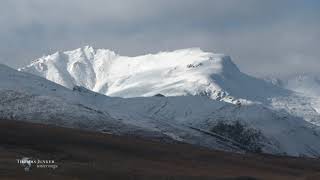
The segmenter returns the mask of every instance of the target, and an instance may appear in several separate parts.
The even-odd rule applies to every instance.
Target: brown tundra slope
[[[290,180],[299,179],[316,179],[320,180],[320,160],[303,158],[281,157],[268,155],[246,154],[239,154],[216,151],[200,148],[185,144],[173,143],[170,144],[130,137],[122,137],[93,132],[36,124],[12,121],[0,120],[0,179],[88,179],[92,180],[99,179],[135,179],[155,180],[160,179],[167,180],[210,179],[265,179],[269,180],[284,179]],[[32,165],[30,172],[25,172],[21,165],[15,160],[23,157],[29,157],[33,159],[45,159],[54,160],[58,168],[54,169],[44,168],[37,168]]]

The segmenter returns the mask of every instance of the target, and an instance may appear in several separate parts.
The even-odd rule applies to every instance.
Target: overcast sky
[[[27,65],[31,60],[56,51],[74,49],[86,45],[91,45],[98,48],[106,48],[111,49],[122,55],[128,55],[132,56],[161,51],[192,47],[199,47],[204,50],[230,55],[243,72],[259,76],[266,74],[284,75],[299,72],[320,72],[320,1],[316,0],[1,0],[0,13],[0,62],[16,68]]]

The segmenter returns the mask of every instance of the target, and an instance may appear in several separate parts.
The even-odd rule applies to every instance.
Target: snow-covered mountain
[[[134,57],[121,56],[110,50],[104,49],[95,49],[86,45],[85,47],[70,51],[62,52],[58,52],[51,55],[45,56],[34,61],[26,67],[18,69],[21,71],[28,72],[45,78],[71,89],[75,86],[81,86],[92,91],[110,96],[123,97],[148,97],[160,94],[167,96],[178,96],[195,95],[206,96],[212,99],[226,102],[234,104],[251,104],[249,103],[262,104],[269,108],[277,110],[284,110],[292,114],[315,124],[320,125],[320,103],[302,95],[275,85],[269,82],[242,73],[232,61],[230,57],[222,54],[217,54],[203,51],[198,48],[185,49],[168,52],[163,52]]]
[[[214,137],[180,125],[171,124],[166,122],[160,122],[151,118],[146,118],[147,114],[142,114],[145,112],[133,111],[129,111],[128,103],[118,98],[110,98],[106,96],[95,93],[81,87],[75,87],[71,90],[40,77],[27,73],[20,72],[0,64],[0,119],[13,120],[41,123],[67,127],[91,130],[120,135],[125,135],[136,136],[167,141],[170,140],[176,140],[222,150],[242,152],[244,150],[234,145],[228,141],[223,141]],[[145,106],[141,104],[140,111]],[[139,105],[138,101],[133,103]],[[117,116],[118,112],[122,116]]]
[[[127,134],[155,138],[169,138],[179,141],[221,150],[242,152],[251,148],[252,144],[240,143],[234,140],[232,136],[228,137],[211,130],[221,122],[227,125],[231,125],[235,122],[241,123],[240,129],[245,128],[253,132],[254,140],[253,145],[259,147],[263,152],[277,154],[286,154],[295,156],[304,155],[317,158],[320,154],[319,130],[313,125],[300,118],[295,117],[285,112],[278,112],[256,104],[246,105],[235,104],[212,100],[204,96],[149,97],[125,98],[109,97],[93,92],[82,87],[75,87],[71,90],[42,78],[26,73],[16,71],[1,64],[0,69],[0,100],[0,118],[51,124],[63,126],[88,129],[117,134]]]
[[[152,138],[170,139],[221,150],[235,151],[239,152],[257,150],[273,154],[304,155],[312,157],[320,157],[320,131],[318,126],[319,120],[319,114],[311,102],[310,98],[274,85],[268,82],[247,75],[241,72],[232,61],[230,57],[219,54],[204,52],[199,49],[187,49],[135,57],[126,57],[118,55],[109,50],[99,49],[95,50],[91,47],[84,47],[73,51],[61,52],[40,58],[18,72],[6,66],[0,66],[0,100],[0,117],[5,118],[52,124],[63,126],[88,129],[116,134],[126,134],[142,136]]]
[[[110,96],[127,97],[139,97],[152,96],[158,94],[162,94],[166,96],[197,95],[206,95],[213,99],[221,99],[232,102],[236,99],[244,99],[250,101],[262,101],[268,98],[288,93],[284,90],[273,86],[265,82],[240,72],[236,65],[232,62],[230,57],[220,54],[208,53],[196,48],[179,50],[171,52],[163,52],[156,54],[150,54],[142,56],[132,57],[121,56],[112,51],[105,49],[97,49],[87,46],[75,50],[63,52],[59,52],[38,59],[25,68],[21,68],[20,71],[28,72],[45,78],[69,88],[73,88],[75,85],[84,87],[93,91]]]

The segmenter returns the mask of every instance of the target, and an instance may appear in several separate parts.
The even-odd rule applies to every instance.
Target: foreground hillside
[[[320,161],[315,159],[280,157],[265,155],[261,155],[249,154],[245,155],[229,153],[198,148],[187,144],[164,144],[159,142],[143,140],[130,137],[116,136],[93,132],[21,122],[0,120],[0,179],[118,179],[275,179],[320,179]],[[26,172],[17,164],[16,159],[22,157],[29,157],[37,159],[50,159],[55,160],[59,167],[56,170],[31,168],[30,172]]]

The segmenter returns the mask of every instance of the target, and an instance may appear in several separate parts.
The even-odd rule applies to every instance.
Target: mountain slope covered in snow
[[[292,98],[291,102],[295,100],[296,100],[296,103],[299,103],[306,107],[305,109],[301,109],[304,113],[304,117],[305,117],[311,122],[315,124],[320,125],[319,118],[315,117],[317,116],[315,115],[320,113],[320,76],[313,74],[301,74],[297,75],[292,75],[280,78],[270,77],[265,78],[266,80],[270,82],[276,86],[296,92],[300,96],[296,99]],[[292,108],[292,109],[293,113],[298,110]],[[298,100],[303,98],[301,97],[305,97],[304,100],[300,101]],[[304,102],[309,102],[307,103]]]
[[[320,124],[319,104],[308,97],[245,74],[241,72],[228,56],[203,51],[197,48],[185,49],[133,57],[121,56],[112,51],[105,49],[97,49],[87,46],[76,50],[61,52],[39,58],[26,67],[19,69],[21,71],[28,72],[45,78],[71,89],[75,86],[81,86],[93,91],[110,96],[121,97],[148,97],[160,94],[167,96],[180,96],[193,95],[210,97],[210,99],[222,101],[234,104],[262,104],[270,109],[279,110],[283,110],[291,114],[302,118],[319,126]]]
[[[228,142],[221,141],[216,138],[185,127],[164,123],[158,122],[154,119],[144,118],[146,115],[138,111],[127,113],[127,103],[118,98],[110,98],[106,96],[97,94],[81,87],[76,87],[71,90],[40,77],[27,73],[17,71],[4,65],[0,65],[0,119],[7,119],[56,125],[59,126],[84,129],[120,135],[125,135],[136,136],[167,141],[176,140],[222,150],[233,151],[242,151],[242,149],[232,145]],[[121,110],[122,119],[114,115]],[[186,137],[182,139],[178,137],[180,134]],[[116,104],[122,108],[111,107]],[[139,105],[137,101],[136,105]]]
[[[44,123],[76,128],[87,129],[114,134],[140,136],[156,139],[174,140],[216,149],[241,152],[246,151],[258,151],[275,154],[286,154],[296,156],[304,155],[312,157],[320,157],[320,144],[319,115],[310,98],[259,79],[247,75],[241,72],[228,56],[201,51],[200,49],[187,49],[133,57],[120,56],[109,50],[86,47],[71,51],[61,52],[40,58],[18,72],[6,66],[0,66],[0,118]]]
[[[204,120],[208,118],[211,111],[216,111],[221,108],[228,109],[235,105],[217,101],[213,101],[205,97],[197,96],[188,96],[167,98],[155,97],[127,99],[117,98],[110,98],[90,91],[82,87],[74,86],[73,91],[41,78],[25,73],[16,71],[2,65],[1,73],[2,81],[0,88],[3,100],[0,103],[1,118],[53,124],[61,126],[95,130],[104,132],[106,131],[115,134],[127,134],[152,138],[166,138],[221,150],[236,151],[240,152],[247,149],[246,148],[230,139],[218,136],[213,133],[205,133],[202,131],[210,131],[210,129],[199,130],[203,124],[205,124]],[[267,145],[262,151],[272,153],[286,153],[287,149],[268,145],[269,142],[260,142]],[[199,121],[195,121],[198,117],[193,116],[192,109],[202,117]],[[186,110],[184,104],[191,104]],[[168,118],[162,114],[167,112]],[[225,123],[233,122],[231,119]],[[202,109],[204,104],[207,108]],[[208,122],[212,126],[215,124]]]
[[[109,96],[128,97],[152,96],[158,94],[162,94],[166,96],[197,95],[206,95],[213,99],[222,99],[226,101],[232,102],[238,99],[244,99],[250,101],[264,101],[268,98],[276,96],[288,94],[289,92],[265,82],[240,72],[236,65],[232,62],[230,57],[225,55],[206,52],[196,48],[190,49],[184,49],[171,52],[163,52],[156,54],[150,54],[142,56],[132,57],[121,56],[112,51],[105,49],[96,49],[87,46],[72,51],[60,52],[47,56],[38,59],[28,66],[19,70],[41,76],[69,88],[73,88],[75,85],[84,87],[93,91],[101,93]]]
[[[124,125],[122,121],[117,121],[109,115],[108,111],[102,111],[92,105],[85,102],[92,97],[85,97],[62,86],[37,76],[32,75],[28,73],[19,72],[4,65],[0,65],[0,119],[9,119],[40,123],[51,124],[59,126],[76,128],[99,131],[109,132],[115,134],[128,134],[138,132],[143,132],[144,130],[132,125]],[[159,133],[154,132],[153,135],[157,136]],[[147,130],[143,133],[148,134]]]
[[[244,128],[257,133],[253,134],[253,145],[258,147],[262,152],[276,154],[286,154],[296,156],[304,155],[317,158],[320,154],[319,130],[313,125],[301,119],[284,112],[275,111],[258,104],[244,105],[228,103],[210,99],[204,96],[149,97],[126,98],[108,97],[91,91],[81,87],[75,87],[71,90],[42,78],[26,73],[17,71],[5,66],[0,66],[1,81],[0,86],[1,95],[0,106],[0,118],[43,123],[84,129],[88,129],[116,134],[129,134],[135,136],[142,136],[150,138],[170,138],[174,140],[221,150],[242,152],[250,150],[252,144],[244,143],[237,141],[238,136],[244,138],[249,134],[236,134],[237,137],[220,134],[212,129],[216,128],[219,122],[223,122],[226,126],[240,128],[231,125],[238,121],[241,125],[240,129]]]

